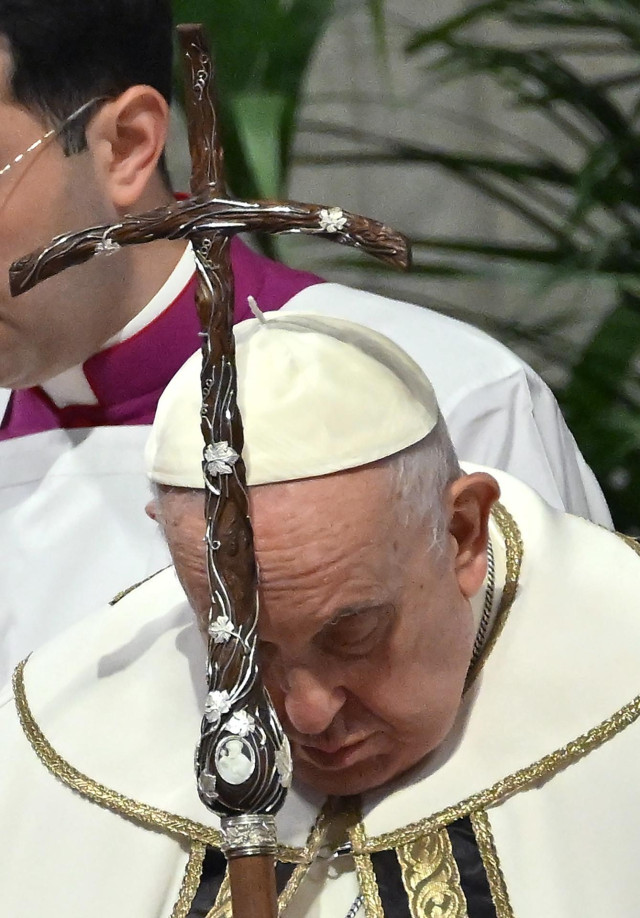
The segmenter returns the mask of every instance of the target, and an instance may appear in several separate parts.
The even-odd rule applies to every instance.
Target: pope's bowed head
[[[325,793],[352,794],[375,788],[409,769],[442,741],[455,721],[471,661],[484,593],[488,515],[499,490],[494,479],[485,473],[462,475],[431,385],[421,369],[396,344],[370,329],[337,318],[291,314],[259,316],[234,327],[239,401],[245,441],[243,450],[259,580],[260,610],[258,627],[262,675],[291,744],[297,778]],[[147,450],[148,473],[156,489],[150,511],[164,531],[180,580],[204,631],[208,625],[210,598],[205,566],[200,379],[201,357],[198,352],[183,366],[162,395]],[[227,443],[219,443],[206,456],[224,473],[233,474],[234,456]]]

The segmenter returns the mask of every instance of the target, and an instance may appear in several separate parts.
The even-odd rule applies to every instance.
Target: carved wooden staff
[[[71,265],[117,251],[121,246],[150,242],[159,238],[190,239],[195,249],[199,281],[196,304],[203,329],[202,407],[203,459],[207,524],[207,567],[210,587],[208,692],[196,764],[198,790],[204,805],[220,815],[225,853],[228,859],[234,916],[238,918],[274,918],[277,914],[274,862],[276,848],[275,815],[284,800],[291,778],[290,747],[259,677],[256,655],[258,603],[256,567],[248,511],[245,471],[241,456],[244,435],[237,406],[233,332],[233,279],[229,248],[232,235],[245,231],[320,234],[341,243],[358,247],[393,265],[407,268],[410,253],[406,239],[384,225],[336,208],[290,202],[243,202],[226,197],[223,162],[212,92],[212,63],[201,26],[179,26],[180,40],[186,72],[186,98],[192,167],[192,199],[125,219],[119,223],[57,237],[51,244],[13,264],[9,274],[12,293],[20,293]]]

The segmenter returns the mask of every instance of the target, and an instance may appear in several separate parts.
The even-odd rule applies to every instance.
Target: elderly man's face
[[[453,520],[441,551],[429,551],[432,531],[429,522],[402,526],[396,517],[386,469],[375,466],[311,480],[251,489],[251,511],[260,575],[260,644],[264,678],[293,749],[296,778],[330,794],[348,795],[377,787],[414,765],[443,740],[453,723],[459,705],[472,650],[474,631],[468,597],[479,588],[486,568],[484,545],[486,516],[497,491],[488,476],[467,476],[454,484],[450,510]],[[201,564],[188,552],[174,552],[178,572],[193,604],[202,612],[209,605]],[[202,524],[191,521],[186,528],[197,532],[201,540]],[[186,532],[185,519],[176,520],[175,531]],[[171,527],[164,526],[171,544]]]
[[[449,534],[441,552],[429,550],[432,537],[431,522],[402,526],[391,499],[387,470],[374,466],[353,472],[295,483],[259,488],[252,493],[252,514],[260,572],[261,608],[260,633],[265,681],[293,747],[297,777],[328,794],[354,794],[376,787],[409,768],[437,746],[450,730],[459,705],[474,639],[471,609],[460,589],[455,566],[455,540]]]

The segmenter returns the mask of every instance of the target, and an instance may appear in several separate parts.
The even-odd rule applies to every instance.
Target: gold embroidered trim
[[[354,859],[359,887],[363,899],[366,918],[385,918],[374,870],[370,856],[364,852],[366,838],[363,824],[360,820],[351,827],[348,833],[354,852]]]
[[[175,904],[171,914],[171,918],[185,918],[188,914],[197,891],[200,882],[206,847],[198,842],[191,846],[188,862],[186,868],[178,899]]]
[[[227,869],[220,888],[214,905],[211,910],[207,913],[206,918],[232,918],[231,903],[231,895],[228,869]]]
[[[496,502],[492,510],[492,515],[499,528],[505,543],[506,553],[506,570],[505,583],[495,621],[480,657],[476,663],[469,671],[465,684],[465,692],[469,689],[484,666],[500,635],[505,625],[517,593],[520,572],[524,551],[524,546],[520,530],[514,519],[502,504]]]
[[[13,689],[17,711],[23,731],[34,751],[42,763],[55,777],[90,801],[120,815],[133,820],[148,828],[158,829],[172,835],[176,835],[189,841],[220,848],[221,834],[211,827],[137,801],[119,793],[95,781],[72,766],[52,747],[36,723],[27,701],[24,683],[24,670],[28,658],[16,666],[13,676]],[[288,846],[278,846],[277,858],[283,862],[309,864],[313,858],[308,846],[302,849]]]
[[[562,769],[569,766],[601,746],[637,720],[640,715],[640,695],[616,712],[610,717],[566,745],[477,793],[424,819],[399,829],[364,840],[362,846],[357,849],[357,853],[373,853],[409,843],[421,835],[444,827],[460,818],[495,805],[539,782],[547,780]]]
[[[114,606],[129,594],[139,587],[146,583],[168,568],[171,565],[169,565],[159,570],[138,582],[117,593],[109,603],[110,606]]]
[[[497,918],[514,918],[514,916],[496,848],[489,820],[485,810],[471,814],[471,821],[478,847],[488,880],[492,898],[496,911]]]
[[[621,533],[616,533],[617,536],[639,555],[640,555],[640,543],[634,538],[625,534]]]
[[[412,918],[423,918],[436,915],[440,918],[468,918],[467,903],[461,886],[459,870],[453,854],[451,843],[446,828],[420,837],[397,848],[397,856],[401,868],[403,883],[408,896],[410,910]]]

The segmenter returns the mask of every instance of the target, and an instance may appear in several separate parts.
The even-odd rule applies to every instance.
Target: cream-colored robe
[[[17,661],[108,601],[117,591],[152,574],[170,561],[156,527],[143,513],[150,494],[142,457],[150,428],[143,425],[53,430],[0,443],[0,687],[8,680]],[[582,457],[548,387],[519,357],[475,328],[429,310],[338,285],[314,284],[294,296],[282,309],[343,317],[370,327],[393,339],[423,368],[431,380],[458,455],[473,462],[499,467],[532,485],[550,504],[612,527],[611,518],[599,485]],[[140,375],[140,366],[122,361],[121,374]],[[167,283],[175,296],[175,272]],[[170,303],[165,288],[157,296]],[[153,324],[142,333],[153,336]],[[3,397],[0,389],[0,417],[3,412]]]
[[[358,879],[367,892],[366,918],[380,918],[369,855],[393,847],[403,866],[413,917],[461,918],[467,911],[442,827],[470,813],[500,918],[631,918],[638,913],[637,853],[640,849],[640,727],[636,720],[640,712],[640,558],[634,545],[585,521],[554,512],[527,487],[498,472],[505,504],[518,526],[502,517],[502,535],[494,534],[499,562],[498,614],[492,646],[463,703],[453,731],[441,747],[409,776],[364,798],[361,821],[351,829],[356,858],[310,860],[307,838],[323,801],[295,788],[278,819],[283,858],[302,862],[288,890],[287,918],[344,918],[358,891]],[[204,844],[217,844],[216,819],[204,809],[196,794],[192,762],[204,696],[204,648],[173,571],[169,569],[35,653],[16,679],[16,701],[8,691],[0,708],[0,914],[18,918],[170,918],[185,918],[197,885]],[[223,890],[219,910],[211,915],[226,915]]]

